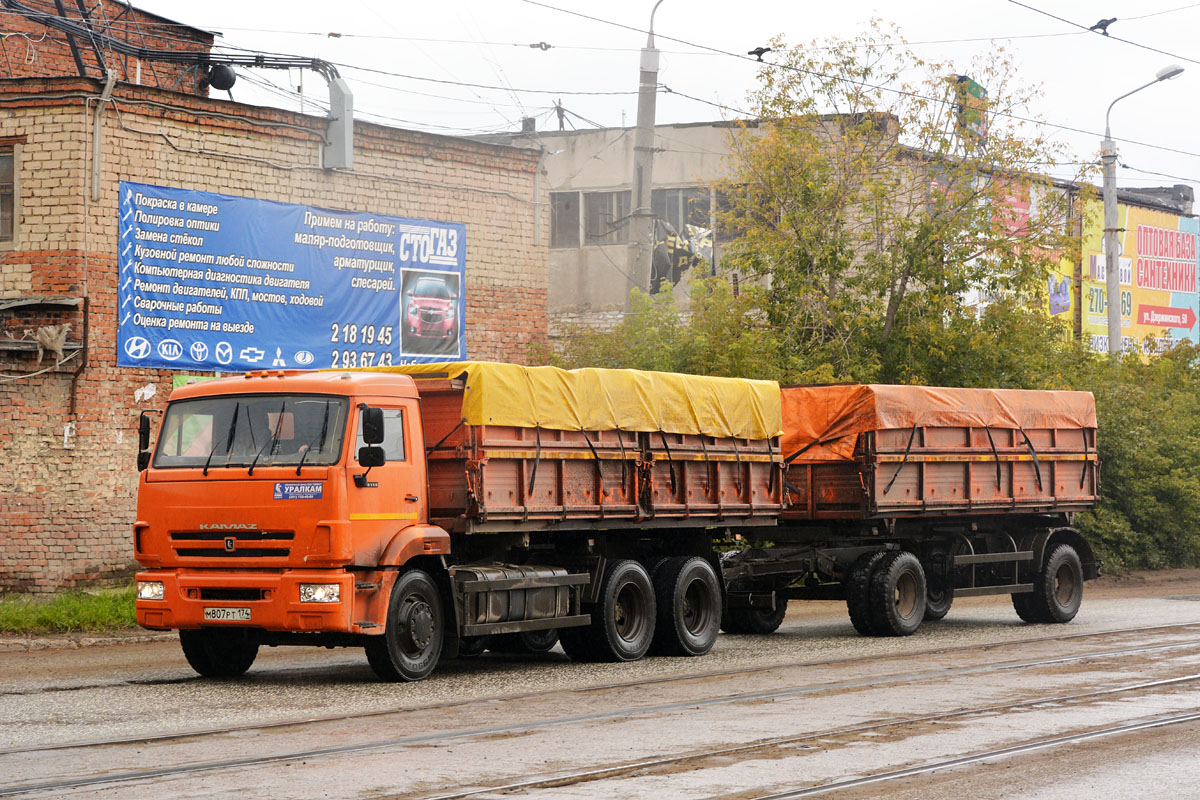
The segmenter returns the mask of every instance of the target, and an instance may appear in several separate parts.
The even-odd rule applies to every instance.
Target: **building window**
[[[0,242],[12,242],[14,238],[15,222],[15,155],[12,147],[0,149]]]
[[[710,191],[704,187],[688,187],[686,188],[662,189],[653,190],[651,199],[652,211],[657,218],[668,223],[677,232],[682,233],[688,224],[703,228],[710,228]]]
[[[556,248],[574,248],[579,246],[580,234],[579,192],[552,192],[551,197],[551,239],[550,246]]]
[[[592,192],[585,194],[585,243],[591,245],[628,243],[629,239],[628,219],[631,209],[631,191],[619,191],[617,192]]]

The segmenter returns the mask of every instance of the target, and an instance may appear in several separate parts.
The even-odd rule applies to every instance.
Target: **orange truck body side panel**
[[[783,518],[796,520],[877,518],[919,515],[977,515],[1019,511],[1034,513],[1073,511],[1093,507],[1099,495],[1095,404],[1091,393],[866,385],[782,388],[783,450],[787,462],[788,506]]]

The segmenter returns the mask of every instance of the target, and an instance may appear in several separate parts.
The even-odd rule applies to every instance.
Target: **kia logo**
[[[135,336],[126,341],[124,348],[126,353],[132,358],[139,360],[147,357],[150,353],[151,346],[149,341],[145,338],[140,336]]]
[[[157,349],[158,355],[164,359],[172,361],[179,359],[183,354],[183,347],[179,341],[172,339],[166,339],[158,343]]]
[[[312,352],[305,350],[295,352],[294,359],[298,365],[305,366],[312,364],[315,360],[315,356]]]

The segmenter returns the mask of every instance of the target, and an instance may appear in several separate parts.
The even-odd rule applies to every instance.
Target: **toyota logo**
[[[139,336],[135,336],[126,341],[124,348],[126,353],[130,358],[138,360],[145,358],[150,354],[151,348],[150,342],[146,338]]]

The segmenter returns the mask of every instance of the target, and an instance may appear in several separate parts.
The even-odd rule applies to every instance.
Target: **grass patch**
[[[73,591],[46,598],[23,595],[0,597],[0,634],[26,634],[115,631],[136,627],[135,604],[135,588],[130,586],[117,590],[98,590],[91,592]]]

